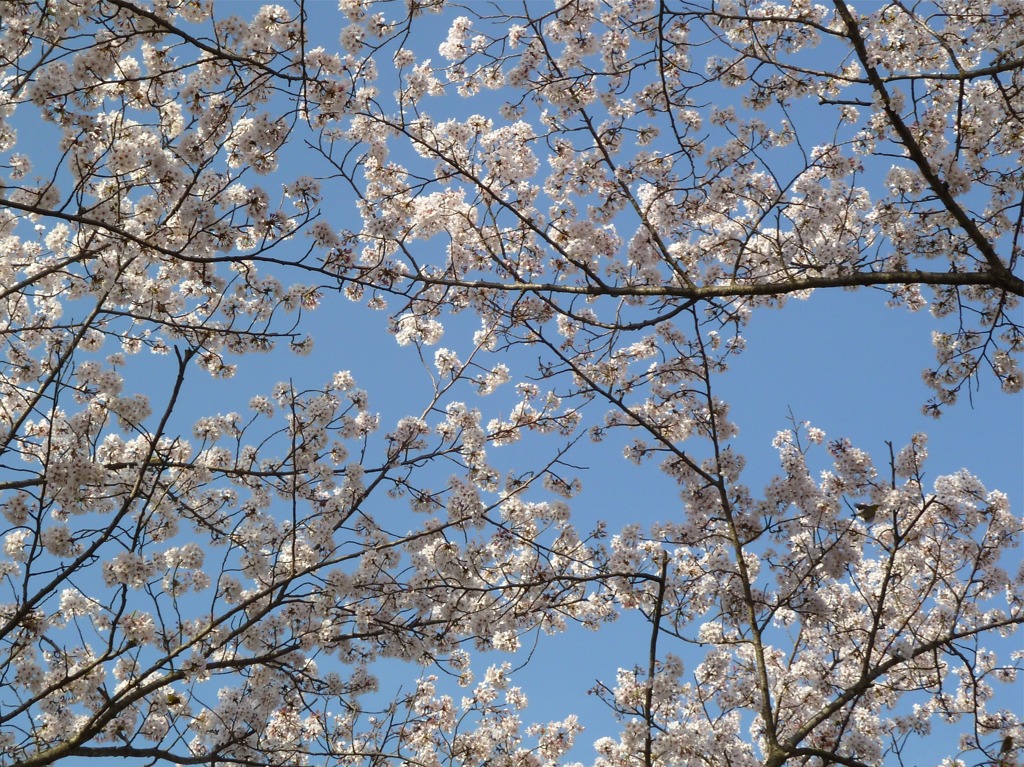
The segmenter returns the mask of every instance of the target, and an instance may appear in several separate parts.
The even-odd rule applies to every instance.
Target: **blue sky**
[[[966,394],[938,420],[922,415],[921,406],[931,395],[920,373],[934,361],[930,335],[938,322],[927,313],[887,308],[885,293],[866,290],[821,292],[806,300],[790,300],[782,310],[759,309],[743,332],[749,346],[719,381],[719,394],[729,401],[741,434],[735,442],[748,458],[745,480],[756,492],[778,469],[771,441],[777,431],[788,428],[790,414],[825,430],[831,438],[846,437],[871,454],[883,472],[890,440],[899,449],[918,431],[929,434],[928,480],[966,467],[978,475],[989,489],[1003,489],[1016,506],[1024,496],[1022,469],[1024,465],[1024,399],[1002,393],[994,380],[983,379],[969,398]],[[596,635],[574,628],[562,636],[543,639],[530,666],[519,676],[532,702],[526,718],[542,720],[577,712],[588,727],[572,756],[585,762],[594,757],[588,746],[615,726],[604,707],[586,692],[598,678],[612,684],[616,668],[646,663],[648,627],[629,615]],[[584,490],[572,503],[579,529],[595,518],[606,518],[612,531],[620,524],[670,519],[681,511],[675,486],[651,465],[636,467],[622,459],[617,441],[611,440],[598,448],[583,446]],[[347,363],[360,380],[375,379],[394,364],[412,372],[411,351],[389,348],[379,316],[360,320],[360,347],[349,347],[353,337],[346,335]],[[941,724],[924,748],[914,753],[912,764],[931,765],[949,754],[960,728],[941,729]],[[387,376],[369,388],[374,401],[386,409],[400,404],[410,389],[404,374],[399,385]],[[423,30],[408,43],[420,56],[438,58],[434,47],[445,35],[440,20],[425,17]],[[450,113],[434,101],[425,107],[436,119],[482,111],[490,115],[479,97],[469,104],[455,100]],[[809,126],[820,118],[812,105],[798,115]],[[441,344],[457,347],[459,324],[454,325]],[[868,173],[884,173],[891,160],[879,159]],[[1004,690],[1007,706],[1022,708],[1011,690]],[[734,92],[722,92],[723,98],[737,98]],[[322,349],[324,332],[317,333]]]
[[[1024,398],[1003,394],[992,379],[983,379],[970,402],[966,395],[939,420],[924,417],[919,408],[930,395],[919,374],[932,362],[930,335],[936,321],[927,314],[885,307],[885,295],[871,291],[818,293],[808,300],[790,300],[782,310],[758,309],[744,334],[749,346],[720,380],[719,394],[731,403],[740,434],[735,443],[748,457],[745,481],[756,491],[776,472],[777,464],[771,441],[777,431],[788,428],[790,414],[825,430],[830,438],[847,437],[873,455],[881,469],[887,456],[886,439],[900,447],[921,430],[929,435],[929,478],[968,467],[990,488],[1007,491],[1018,511],[1022,497]],[[430,391],[428,378],[413,347],[399,348],[387,330],[387,317],[327,292],[322,306],[303,320],[317,342],[311,357],[296,358],[283,351],[242,359],[236,380],[212,383],[193,375],[185,391],[187,402],[179,417],[183,430],[199,414],[244,410],[250,395],[268,392],[277,380],[292,379],[298,389],[322,385],[339,369],[350,369],[360,386],[369,390],[371,409],[381,412],[383,433],[401,416],[417,412]],[[533,663],[520,676],[532,704],[525,718],[543,720],[577,712],[588,727],[573,755],[584,762],[593,758],[589,745],[613,726],[602,706],[585,692],[598,676],[611,685],[616,668],[646,661],[647,629],[629,616],[597,635],[573,628],[565,636],[543,639]],[[579,529],[587,529],[598,519],[608,520],[610,530],[632,521],[653,522],[681,513],[676,487],[652,465],[634,466],[622,458],[620,441],[612,439],[600,446],[580,445],[584,490],[572,503]],[[155,393],[165,386],[173,361],[170,357],[134,360],[128,372],[129,384]],[[325,186],[327,215],[341,226],[353,215],[350,197],[338,186]],[[330,49],[344,20],[331,21],[334,2],[316,3],[317,31]],[[475,325],[465,317],[451,323],[442,345],[465,349]],[[413,41],[418,54],[435,57],[440,27],[431,16],[427,32]],[[411,688],[415,668],[389,663],[383,684]],[[479,402],[468,391],[464,396],[489,414],[507,402],[500,393]],[[533,457],[528,450],[510,450],[501,468],[510,470]],[[27,135],[19,150],[42,156],[50,149]],[[405,503],[377,500],[382,514],[400,513]],[[943,745],[935,745],[936,753],[920,754],[921,766],[939,760]],[[513,384],[534,372],[512,364]],[[316,165],[300,168],[289,159],[286,170],[318,173]],[[256,4],[239,2],[230,5],[246,14]],[[452,113],[481,108],[453,102]]]
[[[874,291],[818,293],[808,300],[790,300],[782,310],[759,309],[743,333],[749,346],[720,380],[719,394],[730,402],[741,433],[735,443],[748,457],[745,480],[756,492],[778,469],[771,442],[776,432],[788,427],[790,414],[824,429],[831,438],[846,437],[870,452],[884,471],[888,439],[899,448],[917,431],[929,433],[929,478],[966,467],[978,474],[989,488],[1003,488],[1016,501],[1022,498],[1024,399],[1003,394],[993,380],[983,380],[971,406],[966,395],[938,421],[924,416],[919,408],[930,395],[919,374],[933,361],[930,334],[936,322],[928,313],[886,308],[885,295]],[[587,727],[573,756],[587,762],[592,756],[588,745],[614,727],[604,707],[585,692],[599,678],[612,685],[616,668],[646,662],[648,628],[633,616],[627,617],[597,634],[572,628],[565,636],[543,639],[532,664],[520,676],[532,703],[524,718],[543,720],[578,711]],[[385,331],[385,316],[348,306],[331,297],[309,318],[318,346],[312,357],[287,363],[291,374],[313,384],[328,377],[336,367],[350,368],[382,413],[385,430],[415,402],[416,380],[425,383],[421,365],[410,348],[399,349]],[[681,510],[675,485],[650,464],[637,468],[622,458],[620,441],[612,439],[598,447],[581,445],[584,491],[572,504],[579,529],[587,529],[597,519],[606,519],[612,531],[622,524],[672,519]],[[498,100],[430,100],[424,107],[436,120],[479,112],[497,117]],[[419,55],[439,61],[435,46],[444,38],[446,20],[428,15],[407,45]],[[467,317],[451,324],[441,344],[463,349],[475,325]],[[330,50],[332,33],[344,24],[324,14],[323,26],[315,26]],[[936,731],[933,754],[921,755],[923,765],[939,759],[950,744]],[[475,403],[487,413],[501,408],[501,393]],[[511,450],[509,458],[494,459],[504,469],[531,457]],[[795,116],[809,126],[819,119],[812,106]],[[345,195],[339,187],[325,186],[331,208],[340,209],[331,194]],[[511,364],[514,382],[534,371]],[[412,157],[394,142],[395,159],[412,162]],[[722,99],[738,99],[737,91],[722,91]],[[351,324],[358,326],[358,333],[335,331]],[[592,419],[602,408],[592,406]],[[875,172],[885,172],[882,160]]]

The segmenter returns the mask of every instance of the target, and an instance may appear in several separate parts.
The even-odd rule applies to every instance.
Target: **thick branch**
[[[853,15],[843,0],[834,0],[837,11],[846,25],[849,39],[861,63],[889,121],[907,152],[931,190],[953,216],[981,253],[994,274],[1006,275],[1019,285],[1022,281],[1014,277],[1008,268],[997,255],[992,244],[983,234],[976,223],[959,204],[950,190],[949,185],[938,176],[912,132],[892,104],[888,90],[877,70],[871,63],[864,38]]]
[[[1024,280],[1010,273],[976,272],[934,272],[915,270],[887,272],[857,272],[829,277],[807,277],[776,282],[737,282],[692,287],[676,285],[572,285],[553,283],[504,282],[484,280],[464,280],[419,274],[409,278],[425,284],[491,290],[500,292],[551,293],[592,296],[633,297],[652,297],[665,296],[692,299],[731,298],[782,295],[809,290],[831,288],[870,287],[892,285],[986,286],[1024,297]]]

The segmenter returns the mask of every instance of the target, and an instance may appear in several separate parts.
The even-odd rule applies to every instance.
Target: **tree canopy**
[[[381,765],[541,767],[585,759],[600,767],[918,765],[923,742],[936,730],[955,733],[942,767],[1014,764],[1024,749],[1023,712],[1010,701],[1024,655],[1008,639],[1024,619],[1024,568],[1016,551],[1023,528],[1006,492],[983,485],[977,466],[939,475],[927,468],[927,435],[878,435],[884,458],[795,415],[773,441],[778,466],[755,486],[721,382],[763,313],[816,293],[878,292],[893,311],[929,314],[935,359],[923,373],[923,412],[938,418],[967,394],[1020,402],[1024,221],[1024,6],[965,0],[870,3],[738,0],[561,0],[515,3],[359,0],[282,5],[204,0],[5,0],[0,6],[0,532],[0,764],[29,767],[115,758],[146,765]],[[594,689],[620,723],[577,748],[578,717],[535,723],[515,675],[533,643],[565,630],[602,629],[626,613],[638,618],[640,658]],[[392,419],[346,367],[380,316],[401,348],[368,352],[421,370]],[[574,502],[596,472],[643,497],[645,475],[673,486],[674,504],[607,521]],[[291,376],[285,354],[323,356],[334,368],[321,383]],[[246,376],[263,387],[223,412],[218,395]],[[379,669],[394,659],[407,664],[408,682],[390,688]]]

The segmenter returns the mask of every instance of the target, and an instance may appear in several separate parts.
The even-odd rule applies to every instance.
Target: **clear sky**
[[[741,433],[734,443],[747,457],[746,482],[756,493],[778,469],[771,441],[777,431],[788,428],[790,415],[825,430],[830,438],[847,437],[873,455],[881,469],[888,454],[887,439],[900,448],[918,431],[929,434],[929,479],[967,467],[990,488],[1007,491],[1018,514],[1024,495],[1024,397],[1003,394],[989,378],[937,420],[922,415],[921,406],[930,394],[920,374],[934,359],[929,336],[936,322],[926,313],[886,308],[884,294],[869,291],[817,293],[808,300],[791,300],[782,310],[758,310],[743,334],[749,345],[719,382],[719,394],[730,403]],[[240,368],[235,380],[211,382],[194,375],[185,388],[186,405],[176,417],[186,433],[195,415],[244,409],[251,395],[268,392],[277,380],[292,380],[297,389],[320,386],[338,370],[348,369],[369,393],[371,408],[380,412],[383,433],[401,417],[420,410],[430,392],[429,377],[414,347],[399,347],[387,329],[387,315],[349,302],[337,293],[327,292],[321,307],[303,317],[304,328],[314,336],[315,346],[311,356],[296,358],[284,350],[237,360]],[[532,704],[523,718],[541,721],[577,712],[587,727],[573,756],[588,763],[593,757],[590,743],[609,732],[612,722],[596,698],[585,694],[598,678],[612,686],[616,668],[646,663],[647,626],[629,616],[595,635],[573,627],[565,636],[542,639],[530,666],[519,676]],[[614,438],[598,446],[582,442],[575,458],[585,490],[571,503],[580,530],[587,530],[599,519],[607,520],[610,531],[630,522],[652,523],[681,514],[677,489],[654,465],[634,466],[622,457],[622,440]],[[172,358],[134,359],[125,374],[129,386],[156,393],[167,386]],[[338,226],[356,226],[350,193],[339,183],[325,186],[325,216]],[[335,45],[344,21],[334,14],[335,2],[313,2],[315,33],[328,49]],[[420,56],[432,56],[443,37],[441,20],[431,18],[423,33],[408,43]],[[466,349],[475,326],[468,317],[452,320],[441,345]],[[417,669],[389,662],[382,684],[410,688]],[[321,167],[302,153],[288,149],[285,171],[321,175]],[[495,453],[498,467],[510,471],[533,458],[531,447]],[[463,395],[490,415],[508,408],[510,400],[500,391],[487,400]],[[513,385],[535,372],[525,367],[531,352],[509,356]],[[50,150],[43,131],[34,139],[26,132],[19,151],[41,155]],[[453,98],[450,114],[497,108],[498,102],[474,101],[472,107]],[[374,500],[382,514],[404,515],[405,501]],[[938,733],[934,753],[919,754],[921,766],[937,762],[946,746]],[[246,15],[259,4],[240,0],[222,4]],[[444,118],[444,102],[430,104],[435,118]],[[396,157],[412,162],[411,152],[396,146]],[[601,407],[591,407],[587,418],[600,417]]]
[[[820,292],[807,301],[791,300],[782,310],[759,310],[743,333],[749,346],[719,383],[719,393],[730,402],[741,433],[735,444],[747,455],[746,481],[756,492],[778,469],[771,441],[777,431],[788,428],[790,415],[824,429],[830,438],[847,437],[885,466],[887,439],[900,448],[917,432],[929,433],[929,478],[967,467],[990,487],[1004,489],[1018,505],[1022,498],[1024,399],[1002,393],[993,380],[985,379],[971,398],[965,396],[938,421],[921,414],[921,406],[930,395],[920,372],[933,361],[930,334],[936,323],[928,313],[886,308],[884,293]],[[349,369],[369,392],[373,408],[381,411],[383,429],[416,407],[416,393],[427,396],[427,378],[413,348],[398,348],[386,331],[386,318],[328,294],[322,307],[306,318],[317,344],[310,358],[286,359],[280,354],[241,361],[239,381],[215,386],[201,398],[205,408],[231,410],[285,372],[299,385],[318,385],[339,369]],[[528,721],[562,717],[575,711],[588,727],[573,755],[584,762],[592,759],[590,744],[614,726],[603,705],[585,692],[599,679],[611,686],[616,668],[645,663],[648,637],[646,625],[630,616],[596,634],[572,628],[565,636],[543,639],[532,664],[520,676],[532,704],[523,717]],[[597,518],[607,520],[610,531],[625,523],[668,520],[681,512],[676,487],[652,465],[637,467],[622,459],[620,442],[613,439],[598,447],[583,444],[577,458],[585,490],[571,503],[580,529],[588,529]],[[497,117],[498,99],[485,96],[472,99],[431,100],[426,107],[435,119],[481,112]],[[420,57],[435,57],[450,18],[426,15],[417,34],[405,43]],[[313,31],[330,51],[343,22],[333,13],[333,3],[313,4]],[[352,226],[347,189],[325,184],[327,215],[340,226]],[[476,325],[465,317],[450,324],[442,345],[464,349]],[[938,761],[950,744],[936,731],[931,754],[919,754],[921,766]],[[411,669],[389,663],[394,682],[409,690]],[[502,408],[502,393],[472,403],[488,413]],[[512,469],[532,456],[510,451],[511,457],[495,459],[503,469]],[[796,117],[809,127],[818,119],[812,105]],[[395,141],[393,150],[400,161],[414,162],[410,152]],[[514,383],[534,372],[511,363]],[[736,92],[721,90],[721,98],[737,98]],[[310,159],[307,171],[316,176],[318,168]],[[665,649],[680,653],[680,648],[664,642]],[[228,394],[241,386],[247,395]],[[873,170],[884,173],[888,160]]]
[[[1024,496],[1024,397],[1004,394],[990,378],[937,420],[923,415],[920,408],[931,394],[920,373],[934,361],[930,338],[937,321],[927,313],[887,308],[885,294],[869,291],[820,292],[808,300],[790,300],[782,310],[758,310],[743,334],[749,345],[719,382],[719,394],[729,401],[741,434],[735,443],[748,458],[745,480],[756,492],[778,469],[771,442],[777,431],[788,428],[790,415],[824,429],[831,438],[846,437],[871,453],[883,471],[890,441],[899,449],[918,431],[929,434],[928,479],[968,467],[990,488],[1006,491],[1017,509]],[[576,628],[561,637],[543,639],[529,667],[519,676],[532,702],[526,720],[558,718],[575,711],[588,726],[572,756],[590,762],[590,744],[615,726],[603,705],[585,693],[598,679],[611,686],[616,668],[646,663],[648,626],[629,615],[596,635]],[[585,490],[571,503],[580,530],[597,518],[608,520],[610,531],[622,524],[671,519],[681,511],[675,485],[650,465],[635,467],[621,457],[621,443],[613,439],[598,447],[583,445],[577,462],[589,468],[581,474]],[[381,409],[399,414],[411,391],[415,363],[412,350],[396,348],[383,333],[383,317],[344,313],[360,326],[360,333],[331,342],[336,304],[330,300],[312,319],[320,349],[301,369],[338,364],[351,368]],[[425,107],[436,120],[477,112],[497,117],[498,96],[488,105],[486,93],[467,102],[456,98],[430,101]],[[447,18],[424,17],[420,32],[404,43],[421,57],[437,57],[436,45],[444,38]],[[915,764],[929,765],[950,754],[950,732],[936,731],[926,750],[915,754]],[[442,344],[457,348],[473,328],[451,325]],[[808,128],[820,119],[813,106],[805,106],[794,116]],[[317,29],[328,40],[334,29],[326,13]],[[867,171],[884,174],[892,159],[882,159]],[[478,405],[486,410],[501,401],[499,393]],[[513,367],[513,383],[533,371]],[[337,343],[338,355],[322,356],[323,347]],[[408,159],[397,141],[393,150],[401,161]],[[1006,705],[1022,707],[1010,689]],[[739,99],[735,91],[720,91],[722,99]],[[665,641],[664,649],[686,653]],[[396,367],[409,373],[394,376]],[[805,147],[817,141],[805,137]]]

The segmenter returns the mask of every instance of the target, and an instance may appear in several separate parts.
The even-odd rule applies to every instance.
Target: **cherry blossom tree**
[[[1023,529],[1006,496],[967,471],[931,478],[925,434],[914,435],[877,465],[861,447],[796,418],[774,441],[779,467],[765,487],[749,486],[721,382],[758,311],[823,290],[880,290],[895,311],[929,311],[936,325],[925,412],[937,416],[983,380],[1021,391],[1021,254],[1024,218],[1024,10],[1013,2],[849,3],[598,0],[453,5],[437,0],[277,5],[181,0],[8,0],[0,6],[0,292],[0,505],[4,514],[0,631],[0,764],[38,766],[95,757],[149,764],[550,765],[577,758],[578,718],[534,724],[506,655],[575,624],[597,629],[625,612],[642,617],[644,661],[596,688],[621,721],[620,731],[594,734],[597,765],[906,765],[934,727],[955,731],[960,743],[943,765],[1012,765],[1022,752],[1022,717],[999,696],[1023,662],[1005,640],[1024,619],[1024,571],[1012,562]],[[325,354],[323,318],[346,304],[385,312],[400,352],[424,362],[424,384],[386,419],[345,369],[314,386],[286,379],[223,414],[205,406],[268,353]],[[680,504],[626,526],[582,525],[571,502],[589,478],[573,460],[581,453],[636,463],[677,483]],[[391,658],[408,663],[412,680],[392,695],[376,669]]]

